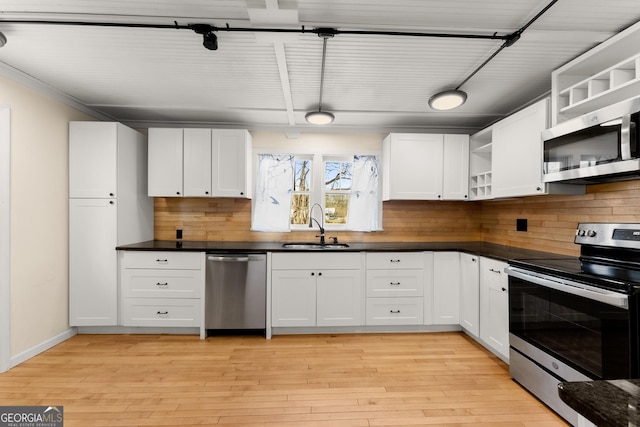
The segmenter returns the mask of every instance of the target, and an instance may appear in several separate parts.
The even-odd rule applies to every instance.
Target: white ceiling
[[[2,0],[0,7],[0,31],[5,34],[8,43],[0,49],[0,75],[27,82],[100,113],[101,117],[121,121],[137,128],[163,124],[300,131],[319,128],[305,123],[304,114],[318,106],[323,39],[312,33],[217,32],[219,49],[211,52],[202,46],[202,36],[188,29],[168,29],[14,23],[5,21],[39,20],[172,25],[208,24],[216,27],[310,29],[329,27],[341,30],[370,30],[509,35],[523,26],[551,1],[543,0],[139,0]],[[470,130],[481,128],[549,92],[551,71],[614,34],[640,20],[639,0],[560,0],[525,31],[519,41],[502,51],[461,88],[469,94],[466,105],[449,112],[435,112],[427,106],[428,97],[441,90],[455,88],[503,44],[501,40],[339,34],[328,41],[322,109],[332,111],[337,118],[328,131],[427,131],[456,128]]]

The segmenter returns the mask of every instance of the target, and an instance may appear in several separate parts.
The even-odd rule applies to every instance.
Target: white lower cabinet
[[[480,264],[478,256],[460,252],[460,324],[469,334],[475,338],[479,338],[480,310],[480,297],[479,270]]]
[[[364,286],[362,282],[361,257],[360,253],[297,253],[273,253],[272,260],[271,318],[273,327],[353,326],[361,325],[363,321]]]
[[[122,303],[121,324],[125,326],[180,327],[201,327],[202,312],[201,307],[205,279],[204,254],[199,252],[141,251],[121,251],[121,269],[120,276]]]
[[[459,320],[460,304],[460,256],[459,252],[434,252],[433,293],[433,324],[457,325],[461,322]]]
[[[390,297],[388,298],[367,298],[366,311],[367,309],[366,325],[419,325],[423,324],[423,297]]]
[[[424,252],[372,252],[366,254],[366,325],[420,325],[424,323]]]
[[[508,295],[508,277],[504,270],[509,264],[498,260],[482,257],[480,257],[480,339],[495,352],[507,360],[509,356],[509,329],[508,306],[509,302]]]

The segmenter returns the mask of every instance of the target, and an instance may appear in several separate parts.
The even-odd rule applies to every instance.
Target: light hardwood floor
[[[460,333],[368,334],[275,336],[271,341],[260,337],[211,337],[203,342],[195,336],[143,335],[79,335],[0,375],[0,405],[64,405],[65,426],[187,426],[204,425],[259,426],[468,426],[506,426],[533,427],[568,426],[565,422],[510,379],[506,365],[461,332]]]

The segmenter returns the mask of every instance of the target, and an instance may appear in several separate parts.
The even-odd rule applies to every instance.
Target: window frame
[[[323,217],[323,221],[325,218],[325,187],[324,183],[325,161],[348,161],[352,162],[355,155],[369,155],[377,157],[381,169],[382,167],[382,151],[347,149],[349,150],[332,149],[325,152],[324,150],[302,149],[289,150],[282,148],[254,148],[253,153],[253,176],[255,177],[257,172],[256,168],[258,156],[262,154],[290,154],[297,158],[301,157],[311,159],[312,163],[311,178],[311,187],[309,205],[310,207],[317,203],[322,207]],[[382,184],[382,171],[380,171],[380,175],[378,183],[380,196],[378,204],[379,218],[379,227],[376,231],[383,231],[383,222],[382,215],[383,209]],[[343,224],[327,224],[326,221],[324,227],[326,231],[354,231],[347,228],[347,223]],[[317,227],[309,228],[308,224],[290,224],[290,231],[298,231],[317,232]],[[315,213],[317,219],[317,209]],[[253,186],[257,184],[254,181]]]

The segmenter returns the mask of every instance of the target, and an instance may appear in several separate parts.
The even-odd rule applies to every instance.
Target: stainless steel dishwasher
[[[266,327],[266,254],[207,254],[205,296],[205,327],[208,333],[216,331],[260,331],[264,332]]]

